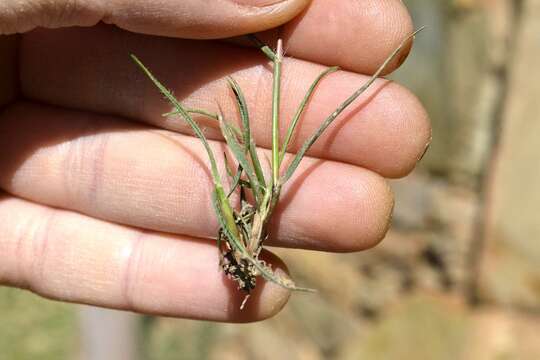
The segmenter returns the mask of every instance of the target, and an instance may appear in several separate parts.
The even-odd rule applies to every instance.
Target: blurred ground
[[[143,358],[159,360],[178,359],[540,359],[540,221],[540,173],[538,148],[540,144],[540,72],[536,63],[540,57],[540,2],[532,0],[407,0],[417,24],[430,27],[417,39],[412,57],[394,77],[414,90],[428,107],[434,126],[432,147],[416,172],[406,179],[391,182],[396,194],[396,210],[392,229],[386,240],[377,248],[358,254],[339,255],[279,250],[299,283],[321,290],[317,295],[295,294],[286,309],[275,318],[263,323],[239,326],[169,319],[141,318],[145,353]],[[0,289],[0,339],[1,359],[68,359],[75,356],[77,340],[74,307],[52,303],[18,291]]]
[[[47,360],[70,359],[74,353],[77,343],[76,308],[70,305],[47,301],[31,294],[17,290],[0,287],[0,360],[21,360],[36,359]]]

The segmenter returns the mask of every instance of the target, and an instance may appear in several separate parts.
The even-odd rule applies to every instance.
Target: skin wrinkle
[[[96,204],[100,194],[100,190],[104,181],[104,172],[107,156],[107,150],[111,133],[108,133],[103,136],[93,136],[87,140],[90,144],[88,153],[95,155],[91,166],[92,179],[88,189],[87,198],[90,202]]]
[[[32,227],[23,225],[19,227],[26,230],[16,232],[15,239],[16,246],[15,247],[15,255],[16,259],[23,259],[23,249],[24,251],[23,243],[29,232]],[[23,261],[16,261],[16,278],[23,280],[20,283],[14,282],[14,285],[23,288],[28,288],[28,284],[23,279],[26,277],[22,276],[23,272]]]
[[[110,133],[103,133],[98,136],[92,135],[83,136],[69,142],[66,147],[67,148],[65,158],[63,162],[64,186],[67,201],[71,203],[81,201],[81,197],[91,206],[95,207],[98,203],[99,194],[104,180],[104,173],[107,148],[110,137]],[[88,178],[88,182],[85,186],[81,186],[81,178]]]
[[[8,250],[12,249],[14,253],[3,253],[11,259],[16,259],[15,264],[15,270],[10,275],[9,270],[6,278],[0,284],[6,284],[23,289],[31,289],[31,284],[32,274],[36,273],[34,262],[36,258],[32,239],[38,239],[38,232],[43,226],[43,219],[47,217],[47,212],[45,211],[22,218],[18,217],[19,210],[15,202],[15,211],[9,212],[7,216],[8,222],[12,222],[16,218],[17,225],[11,232],[9,228],[4,232],[4,236],[8,236]],[[0,204],[13,203],[13,200],[8,197],[2,196],[2,200]],[[9,243],[13,243],[13,247],[9,247]]]
[[[16,279],[20,281],[20,282],[15,281],[13,285],[24,289],[28,289],[31,287],[29,279],[31,278],[26,270],[28,261],[24,260],[28,258],[26,255],[29,251],[25,251],[30,239],[38,238],[35,235],[38,229],[38,225],[41,220],[41,216],[38,218],[35,216],[24,220],[19,227],[19,231],[15,232],[16,251],[15,252],[16,259],[20,259],[21,260],[16,262]],[[34,256],[30,256],[31,259]]]
[[[29,250],[26,254],[30,255],[30,259],[26,259],[26,265],[30,271],[25,271],[29,287],[32,291],[36,291],[47,284],[47,280],[46,276],[47,272],[47,265],[49,257],[49,242],[51,237],[51,233],[55,226],[56,214],[55,210],[43,208],[42,212],[46,214],[44,217],[42,213],[36,221],[37,225],[31,237],[27,239]]]
[[[139,271],[143,248],[143,242],[147,235],[146,231],[140,230],[134,235],[133,240],[129,243],[130,250],[122,270],[123,275],[120,277],[122,278],[121,293],[122,300],[130,309],[135,309],[137,303],[135,295],[136,284],[139,278]]]

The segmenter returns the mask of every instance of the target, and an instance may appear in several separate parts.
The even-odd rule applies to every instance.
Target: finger
[[[24,103],[7,109],[0,119],[0,187],[18,196],[52,206],[70,209],[107,220],[149,229],[209,238],[216,236],[218,227],[211,201],[212,181],[205,151],[199,140],[192,137],[132,124],[113,118]],[[271,243],[275,245],[337,251],[352,251],[371,247],[383,237],[387,228],[392,207],[392,196],[383,178],[367,170],[336,162],[305,159],[296,174],[283,190],[282,197],[274,216]],[[212,142],[214,153],[220,158],[225,148],[220,142]]]
[[[174,1],[170,0],[162,1],[127,0],[99,1],[86,0],[82,1],[56,0],[4,0],[0,5],[0,35],[26,32],[38,27],[53,28],[75,26],[91,26],[101,22],[106,22],[131,31],[166,36],[190,38],[221,38],[268,29],[288,21],[300,12],[307,4],[309,0],[222,0],[206,1],[190,0]]]
[[[75,213],[54,209],[6,196],[0,196],[0,284],[26,288],[48,298],[159,315],[233,322],[255,321],[275,315],[285,304],[289,296],[289,292],[276,285],[259,280],[258,285],[245,310],[238,310],[244,295],[218,270],[218,253],[215,244],[196,239],[142,231],[104,222]],[[267,257],[280,274],[284,274],[284,264],[274,256]]]
[[[175,118],[164,118],[160,115],[171,110],[152,84],[128,58],[130,52],[138,55],[175,94],[185,105],[216,111],[221,107],[228,119],[238,118],[233,95],[223,79],[229,74],[237,79],[246,95],[253,123],[253,134],[259,146],[271,147],[270,124],[272,77],[258,51],[210,42],[197,42],[155,38],[131,34],[107,27],[94,29],[63,30],[51,32],[35,32],[26,37],[21,46],[21,82],[24,95],[36,100],[64,106],[123,116],[185,133],[191,133],[187,125]],[[399,177],[411,172],[430,139],[430,127],[426,113],[416,97],[400,86],[381,79],[336,120],[309,152],[311,156],[346,162],[368,168],[388,177]],[[348,72],[338,72],[324,79],[311,100],[290,150],[295,152],[336,107],[366,81],[367,77]],[[284,63],[281,104],[282,134],[311,83],[324,67],[296,59],[289,59]],[[220,131],[208,132],[210,138],[220,139]]]
[[[338,65],[343,68],[366,74],[372,74],[405,37],[413,32],[413,26],[411,16],[402,0],[343,0],[339,1],[313,0],[306,10],[298,17],[278,28],[261,35],[268,42],[273,44],[278,36],[284,39],[287,53],[291,56],[331,66]],[[411,48],[407,46],[389,66],[386,73],[393,71],[405,60]]]

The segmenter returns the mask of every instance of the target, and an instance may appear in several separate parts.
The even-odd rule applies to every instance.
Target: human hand
[[[291,20],[307,4],[305,0],[272,1],[242,0],[237,3],[277,3],[266,7],[232,5],[234,0],[222,0],[212,3],[193,0],[152,2],[139,1],[42,1],[28,1],[28,6],[9,0],[0,5],[0,34],[28,32],[17,37],[0,36],[0,107],[0,187],[4,192],[0,198],[0,284],[28,289],[49,298],[155,314],[222,321],[251,321],[272,316],[284,306],[290,293],[274,284],[259,285],[244,311],[238,309],[243,296],[218,270],[218,252],[212,239],[218,227],[210,201],[212,187],[204,150],[179,118],[160,116],[171,109],[129,59],[129,53],[137,54],[186,106],[216,110],[219,104],[229,120],[237,117],[233,98],[223,79],[232,74],[246,94],[251,113],[255,139],[262,148],[270,147],[271,74],[260,51],[224,42],[177,39],[214,39],[261,31],[286,23],[261,35],[270,43],[279,34],[290,57],[284,62],[282,92],[282,122],[289,120],[311,82],[327,64],[347,69],[329,76],[320,85],[306,111],[291,151],[295,151],[333,109],[368,78],[396,45],[413,30],[409,15],[400,0],[349,0],[337,2],[313,0],[304,14]],[[271,245],[332,251],[356,251],[372,247],[385,236],[394,200],[383,177],[402,177],[412,170],[430,139],[430,128],[425,111],[413,95],[394,83],[380,79],[320,138],[282,193],[282,199],[273,219]],[[207,125],[207,134],[218,155],[223,149],[219,132]],[[285,269],[278,257],[266,254],[274,268]],[[37,26],[66,28],[28,31]],[[406,57],[403,53],[393,69]],[[101,21],[116,25],[96,24]]]

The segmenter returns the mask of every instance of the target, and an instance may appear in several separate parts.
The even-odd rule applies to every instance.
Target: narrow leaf
[[[308,150],[334,120],[338,116],[355,100],[373,84],[394,58],[398,55],[401,50],[416,34],[425,28],[421,28],[405,38],[384,62],[367,82],[355,92],[347,99],[325,120],[311,137],[307,139],[289,166],[286,172],[280,180],[281,184],[285,183],[291,177]]]
[[[261,186],[266,188],[266,183],[258,155],[256,151],[255,143],[251,135],[250,121],[248,109],[245,97],[239,85],[233,77],[228,77],[228,82],[235,96],[241,118],[243,131],[242,135],[244,146],[249,154],[254,168],[255,174]]]
[[[315,80],[310,87],[299,106],[295,114],[289,127],[284,141],[282,147],[280,155],[280,162],[282,161],[287,150],[296,128],[299,120],[303,113],[309,100],[310,100],[313,93],[320,81],[327,75],[339,70],[339,67],[335,66],[336,67],[331,67],[322,72]]]
[[[231,151],[234,155],[239,163],[242,167],[248,179],[252,186],[252,190],[254,194],[257,203],[259,202],[261,197],[260,186],[254,172],[253,168],[251,164],[247,159],[246,155],[243,148],[238,142],[232,130],[220,115],[220,126],[224,137]]]
[[[190,114],[196,114],[203,115],[212,120],[220,121],[218,115],[205,110],[199,109],[185,109],[186,112]],[[163,117],[173,116],[176,115],[182,115],[176,110],[170,112],[162,114]],[[233,129],[237,136],[242,136],[242,132],[235,126],[231,124],[230,123],[230,127]]]
[[[135,62],[145,73],[161,92],[170,102],[174,106],[178,112],[190,126],[196,135],[202,142],[205,148],[210,161],[213,179],[215,184],[221,184],[221,181],[219,173],[217,169],[217,165],[214,154],[210,147],[206,138],[198,125],[185,110],[181,104],[164,85],[162,85],[152,73],[142,63],[135,55],[130,55]]]
[[[203,144],[208,155],[211,166],[211,171],[213,180],[215,187],[214,192],[218,195],[217,198],[219,201],[221,212],[224,216],[224,220],[227,225],[227,230],[236,235],[239,233],[234,220],[234,212],[227,197],[225,195],[214,154],[213,153],[206,138],[198,125],[185,110],[181,104],[164,85],[162,85],[152,73],[142,63],[135,55],[130,55],[135,62],[151,80],[165,97],[166,97],[184,119],[191,127]]]
[[[235,174],[234,175],[231,168],[229,165],[227,156],[225,152],[223,154],[227,174],[229,177],[231,181],[231,186],[229,191],[227,195],[227,198],[231,198],[230,197],[234,192],[240,183],[242,171],[244,171],[239,163],[237,170]]]
[[[277,47],[275,56],[273,60],[273,79],[272,102],[272,175],[274,184],[278,184],[280,169],[279,142],[280,138],[279,129],[280,131],[279,122],[279,118],[280,100],[281,94],[280,90],[281,86],[281,72],[283,56],[283,48],[282,39],[277,39]]]
[[[244,256],[249,256],[244,246],[239,238],[239,232],[234,219],[234,214],[222,206],[224,202],[225,195],[222,191],[221,194],[217,189],[212,192],[212,204],[217,217],[220,228],[223,232],[229,241],[229,243],[233,248]]]
[[[217,114],[212,113],[208,111],[201,109],[192,109],[186,108],[185,111],[190,114],[197,114],[206,116],[214,120],[218,120],[218,118]],[[166,113],[162,114],[163,117],[171,116],[180,114],[177,112],[179,111],[173,111]]]
[[[234,192],[241,183],[241,179],[242,169],[241,165],[239,165],[237,171],[235,175],[232,179],[232,182],[231,187],[228,194],[227,193],[227,198],[229,198]]]

